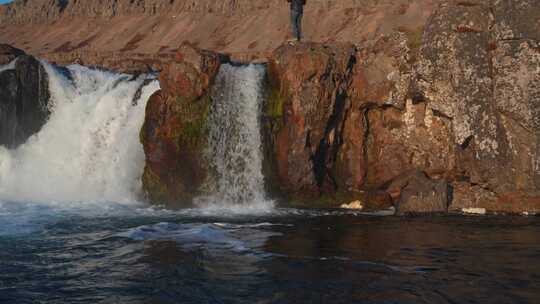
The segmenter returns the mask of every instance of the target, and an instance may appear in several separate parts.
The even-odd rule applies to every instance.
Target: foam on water
[[[258,253],[260,248],[265,244],[269,237],[281,235],[281,233],[271,231],[263,228],[274,226],[273,224],[261,225],[228,225],[217,223],[195,223],[179,224],[167,222],[141,226],[130,229],[115,235],[119,237],[129,238],[136,241],[173,241],[184,249],[197,249],[203,247],[210,253],[225,250],[240,253]]]
[[[0,148],[0,200],[15,202],[37,202],[51,204],[77,204],[85,202],[105,202],[128,203],[136,201],[141,190],[141,177],[144,166],[144,152],[139,140],[139,131],[144,119],[145,105],[150,95],[159,88],[158,82],[154,81],[142,88],[141,97],[136,104],[132,104],[134,97],[147,76],[142,76],[132,81],[128,75],[95,70],[76,65],[68,67],[72,77],[68,77],[49,64],[43,63],[48,74],[51,97],[51,116],[40,132],[29,138],[27,142],[14,150]]]

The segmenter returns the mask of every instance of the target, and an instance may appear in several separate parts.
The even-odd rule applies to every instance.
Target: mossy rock
[[[178,145],[187,145],[191,147],[199,147],[205,145],[208,131],[207,121],[212,100],[209,96],[205,96],[199,100],[187,102],[182,100],[181,97],[177,97],[177,102],[181,108],[179,115],[182,122],[182,126],[178,131],[180,132],[174,137],[178,138]]]

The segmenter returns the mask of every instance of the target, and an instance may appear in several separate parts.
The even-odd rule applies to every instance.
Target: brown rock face
[[[355,153],[363,146],[362,115],[350,113],[351,105],[347,97],[347,92],[352,76],[352,69],[355,63],[355,47],[350,44],[339,44],[327,45],[311,43],[284,45],[275,51],[269,63],[269,73],[271,88],[270,98],[266,106],[266,115],[269,121],[273,146],[269,148],[274,151],[279,182],[283,191],[295,199],[313,198],[325,193],[333,194],[348,184],[353,189],[363,183],[364,168],[363,157]]]
[[[193,197],[199,193],[199,189],[206,177],[206,167],[203,158],[203,151],[206,141],[206,122],[211,100],[209,89],[224,59],[218,54],[197,49],[188,44],[183,44],[176,55],[175,60],[166,65],[160,76],[161,90],[155,93],[148,102],[146,112],[145,122],[141,131],[141,139],[146,153],[146,165],[143,177],[143,184],[150,200],[156,203],[165,203],[171,206],[189,206]]]
[[[407,172],[417,172],[423,178],[414,178],[411,186],[405,186],[393,200],[402,213],[432,211],[456,210],[466,207],[485,207],[490,211],[516,212],[525,210],[535,212],[540,210],[539,189],[540,160],[539,156],[540,48],[536,23],[527,28],[522,19],[540,20],[540,5],[532,1],[500,1],[442,2],[428,23],[418,28],[403,28],[357,47],[337,44],[327,45],[309,43],[282,47],[275,51],[269,63],[271,90],[267,111],[277,172],[282,190],[292,198],[305,197],[316,201],[328,197],[346,203],[363,192],[380,193],[391,182],[397,180]]]

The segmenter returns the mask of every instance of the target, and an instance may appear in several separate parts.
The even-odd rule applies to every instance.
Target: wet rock
[[[366,210],[373,211],[382,210],[386,210],[393,207],[394,205],[391,195],[388,192],[380,190],[373,190],[368,192],[365,207]]]
[[[171,207],[180,206],[189,206],[193,198],[199,194],[200,188],[206,177],[207,170],[203,151],[205,147],[207,130],[206,124],[211,98],[209,90],[222,62],[227,59],[218,54],[200,50],[188,44],[183,44],[176,55],[174,60],[165,66],[160,76],[160,82],[162,89],[153,94],[147,104],[145,121],[141,131],[141,141],[144,147],[146,158],[146,165],[143,177],[143,186],[150,200],[155,203],[164,203]]]
[[[9,52],[4,52],[0,57],[12,59],[17,58],[14,69],[10,69],[0,72],[0,144],[8,148],[15,148],[26,141],[28,138],[38,132],[46,122],[49,116],[50,112],[48,108],[50,96],[48,88],[48,77],[44,68],[38,60],[31,56],[23,54],[22,51],[3,45],[1,50],[9,50]]]
[[[392,197],[396,205],[396,214],[400,215],[411,214],[440,213],[445,213],[448,211],[449,199],[451,194],[449,185],[443,180],[433,180],[427,177],[426,173],[416,170],[405,173],[395,178],[389,185],[386,190]]]

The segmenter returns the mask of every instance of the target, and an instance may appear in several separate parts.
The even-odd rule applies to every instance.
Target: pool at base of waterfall
[[[372,216],[349,211],[321,210],[277,209],[251,215],[219,212],[209,209],[170,211],[140,204],[108,204],[78,203],[75,207],[64,204],[38,204],[1,202],[0,210],[0,303],[536,303],[540,301],[540,219],[536,217],[449,216],[417,217]]]

